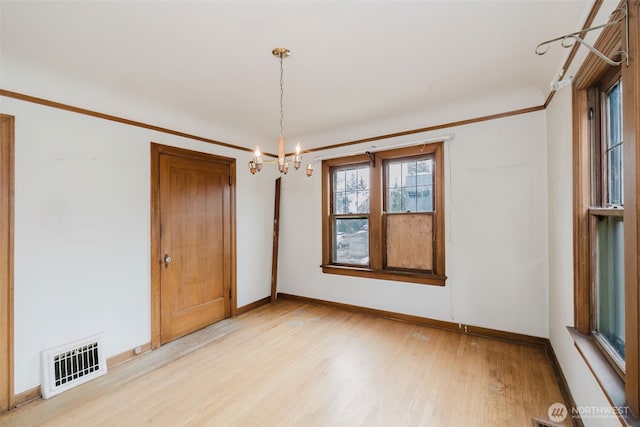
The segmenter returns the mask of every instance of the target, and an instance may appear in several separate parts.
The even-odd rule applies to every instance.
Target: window
[[[408,157],[397,160],[388,160],[384,162],[384,202],[385,256],[383,265],[388,269],[432,272],[434,255],[433,248],[433,174],[434,155]]]
[[[606,78],[603,83],[590,89],[588,112],[592,130],[590,139],[591,153],[591,178],[590,182],[591,196],[588,212],[590,224],[589,235],[591,257],[593,261],[591,287],[594,302],[591,307],[593,323],[590,328],[601,349],[613,364],[616,370],[623,374],[625,367],[624,243],[624,215],[623,185],[622,94],[620,77],[616,74],[612,84]]]
[[[373,155],[360,155],[323,161],[323,272],[328,273],[429,284],[444,285],[444,205],[443,142],[412,147],[378,152]]]
[[[640,135],[640,87],[637,83],[640,75],[637,44],[629,47],[629,62],[613,68],[594,55],[589,55],[573,79],[573,150],[574,312],[575,328],[569,328],[579,351],[613,406],[630,409],[618,414],[630,425],[637,423],[640,412],[640,302],[639,263],[640,213],[638,195],[640,191],[640,168],[638,164],[637,142]],[[628,26],[610,26],[603,30],[595,46],[608,56],[613,57],[625,47],[627,37],[637,40],[640,29],[640,2],[623,2],[623,9],[628,9]]]
[[[332,247],[332,263],[346,265],[369,266],[369,236],[368,232],[369,218],[369,189],[370,173],[368,164],[335,168],[332,172],[332,210],[331,217],[333,242]]]

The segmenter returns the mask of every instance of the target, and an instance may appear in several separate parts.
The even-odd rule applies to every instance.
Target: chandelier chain
[[[283,97],[284,93],[283,82],[283,54],[280,54],[280,136],[282,137],[284,136],[283,131]]]

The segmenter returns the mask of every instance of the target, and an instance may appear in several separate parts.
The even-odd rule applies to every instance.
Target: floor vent
[[[42,388],[42,396],[46,399],[99,376],[106,374],[107,370],[106,362],[103,351],[102,335],[98,334],[66,345],[42,351],[42,358],[43,379]]]

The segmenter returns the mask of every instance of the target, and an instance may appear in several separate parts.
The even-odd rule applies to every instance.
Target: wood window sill
[[[594,376],[604,393],[612,407],[616,412],[618,418],[624,426],[640,426],[640,420],[634,415],[626,404],[625,391],[625,386],[624,382],[597,346],[592,336],[583,334],[573,327],[567,327],[576,347]],[[586,418],[589,413],[581,413],[582,418]]]
[[[446,276],[425,273],[409,272],[382,270],[374,270],[366,268],[355,267],[335,265],[321,265],[323,273],[330,274],[334,274],[375,279],[396,281],[413,283],[440,286],[444,286],[446,281]]]

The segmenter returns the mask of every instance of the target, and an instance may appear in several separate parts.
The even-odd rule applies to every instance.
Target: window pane
[[[622,178],[623,180],[622,171],[622,159],[623,161],[622,143],[608,151],[608,166],[607,164],[608,172],[607,176],[608,204],[611,205],[623,205]]]
[[[334,239],[333,246],[333,262],[342,264],[363,265],[369,265],[369,245],[368,218],[336,218],[334,221],[333,235]]]
[[[368,166],[358,166],[338,169],[334,170],[332,178],[333,182],[333,213],[338,214],[369,213],[369,189],[370,179]]]
[[[332,180],[333,188],[333,212],[339,214],[348,213],[348,198],[346,197],[345,180],[345,170],[337,170],[333,172]]]
[[[386,261],[385,268],[391,268],[428,271],[433,271],[433,216],[429,214],[413,214],[385,215],[386,223]]]
[[[417,160],[406,160],[390,161],[386,162],[385,176],[385,206],[386,212],[392,213],[407,212],[433,212],[433,158],[425,158]]]
[[[433,211],[433,203],[432,186],[423,186],[417,187],[416,198],[417,207],[416,210],[418,212],[429,212]]]
[[[336,170],[333,175],[333,179],[334,189],[335,192],[344,192],[345,190],[345,181],[346,171],[344,170]]]
[[[387,190],[386,198],[387,200],[387,211],[392,212],[403,212],[406,210],[404,202],[404,198],[402,194],[402,188],[392,188]]]
[[[607,341],[624,361],[625,355],[625,326],[624,283],[623,220],[619,217],[602,217],[598,220],[596,242],[596,266],[597,270],[596,297],[596,329]]]
[[[607,105],[608,127],[608,142],[607,147],[611,147],[622,141],[622,101],[621,82],[616,83],[607,94]]]
[[[618,82],[607,94],[606,98],[607,120],[607,139],[606,143],[607,163],[607,203],[609,205],[623,205],[623,174],[622,167],[623,163],[622,114],[622,101],[621,82]]]

